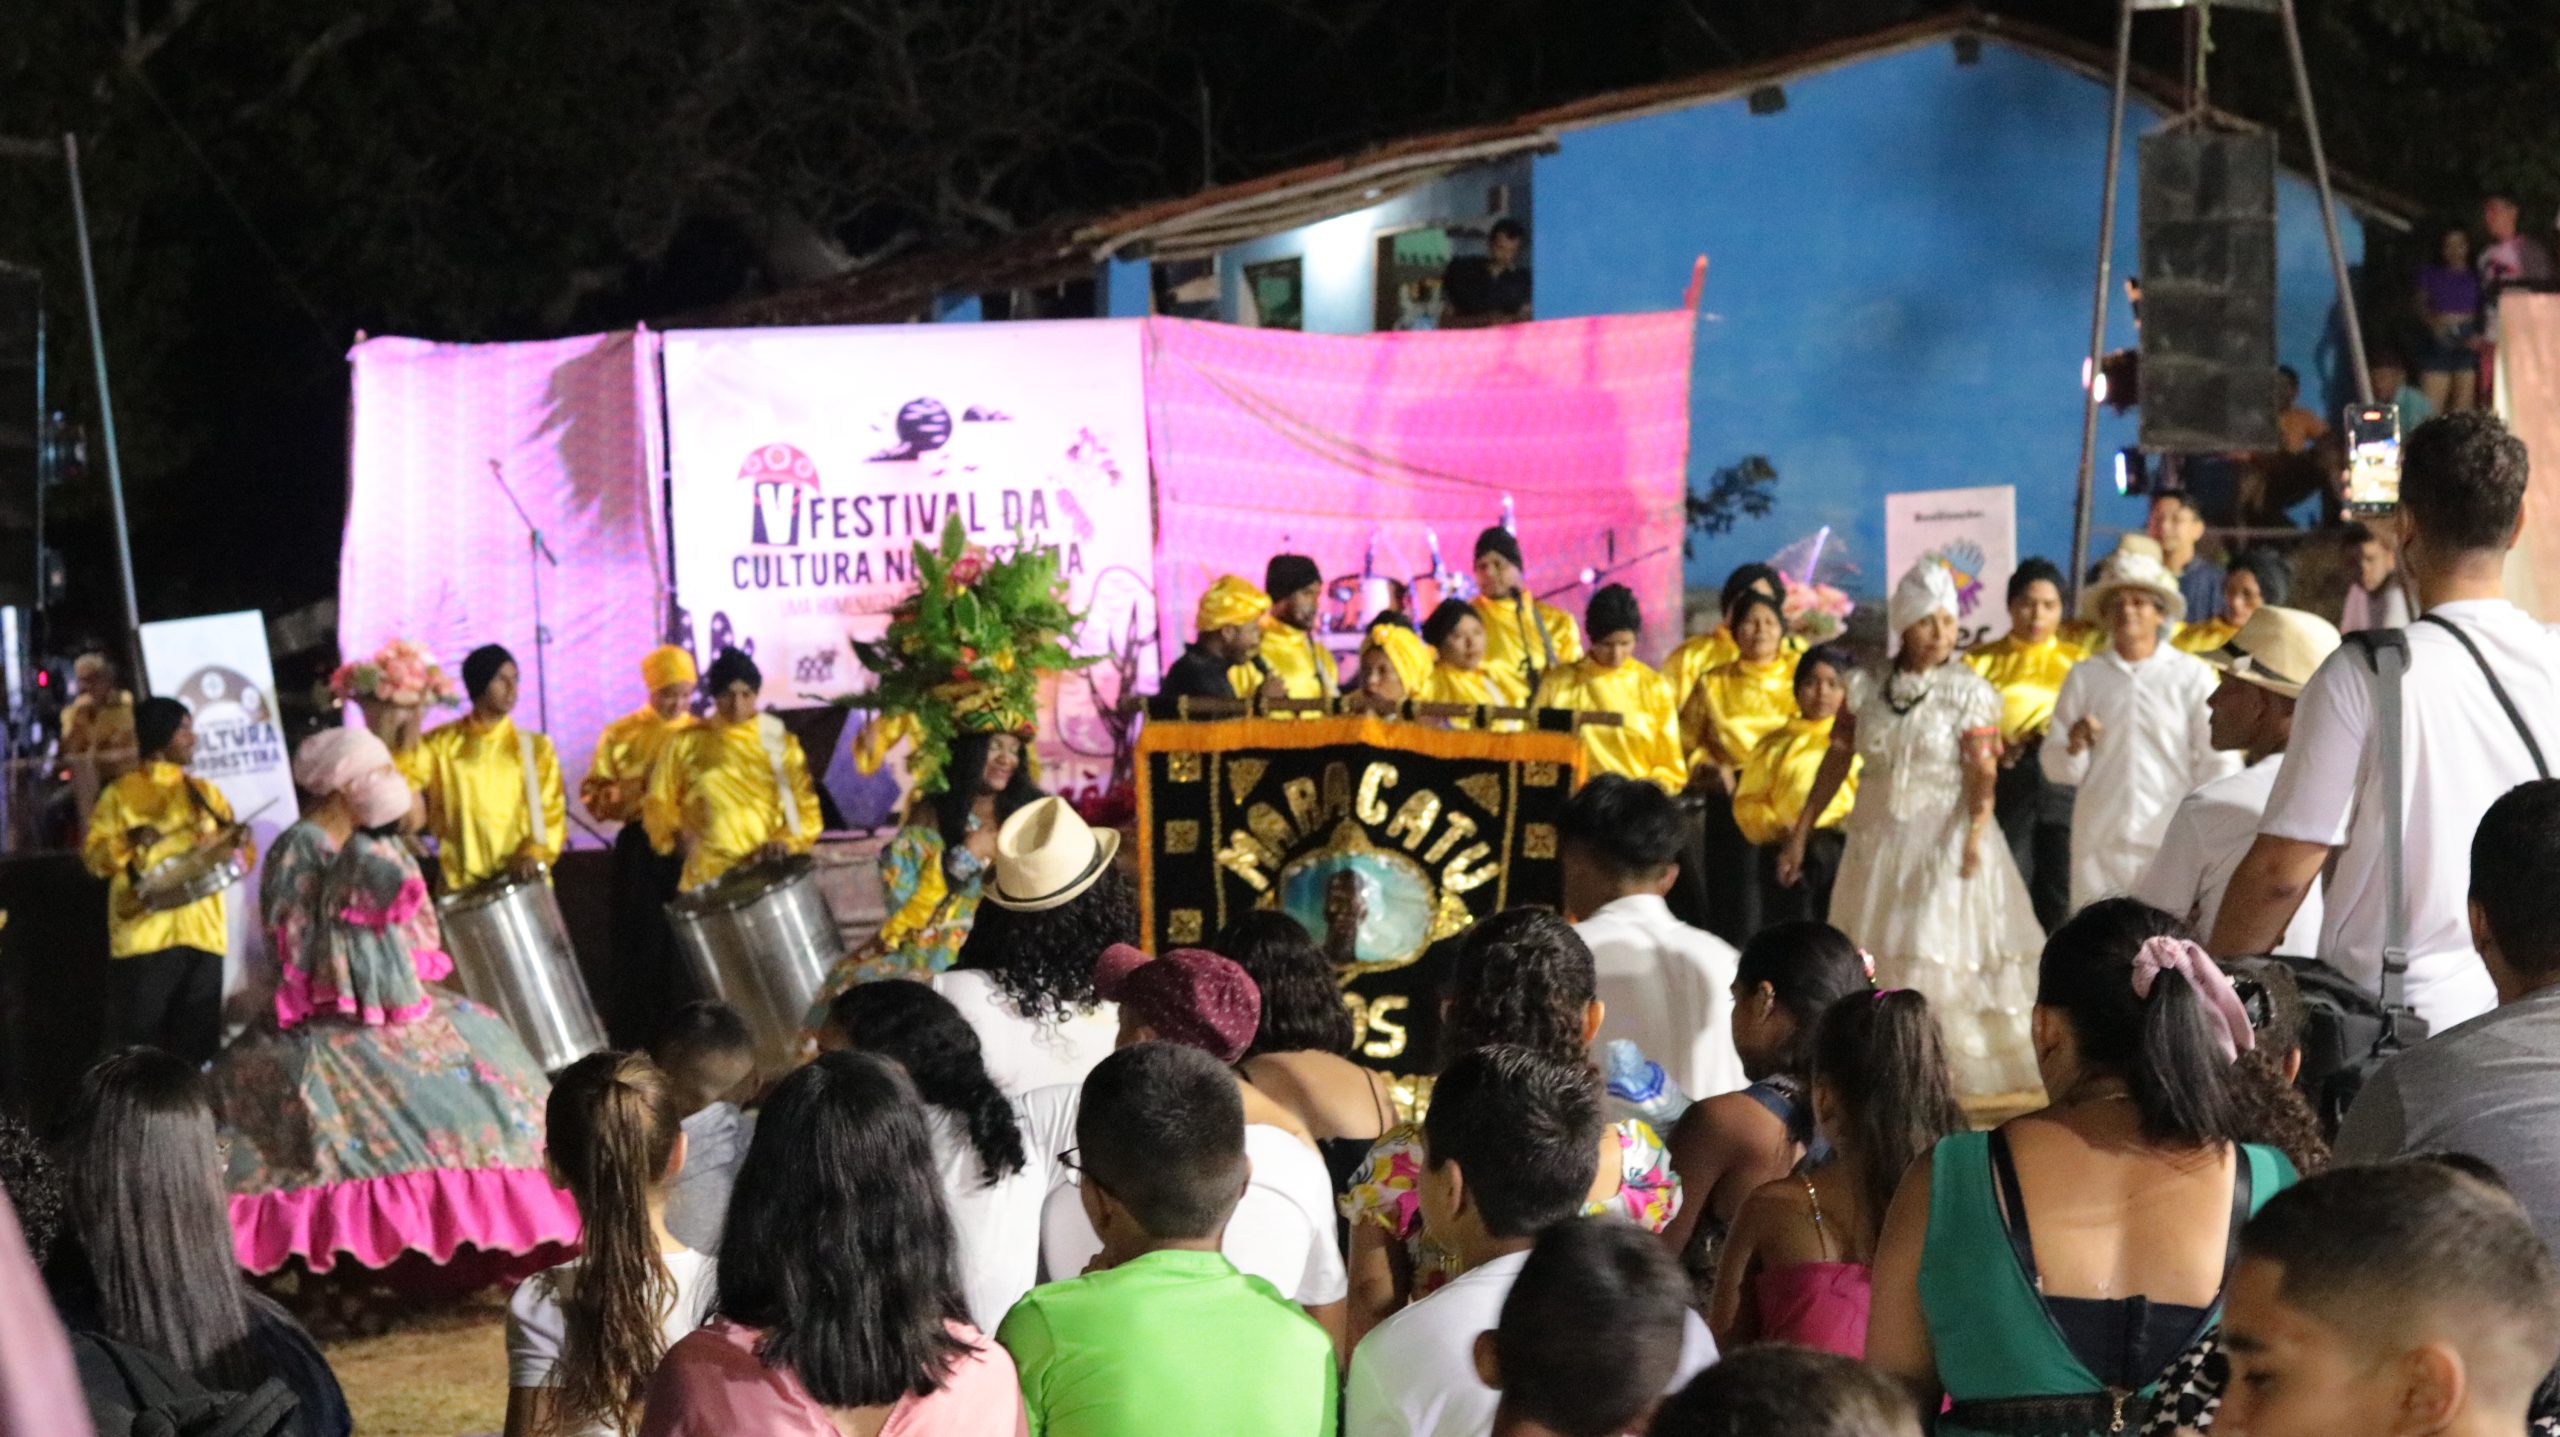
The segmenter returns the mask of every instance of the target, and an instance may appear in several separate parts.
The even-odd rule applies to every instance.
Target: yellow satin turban
[[[640,670],[646,686],[652,691],[675,684],[692,685],[698,682],[698,673],[694,658],[688,650],[674,645],[664,645],[650,651],[641,662]]]
[[[1201,599],[1197,614],[1197,630],[1202,636],[1216,630],[1254,622],[1271,609],[1271,601],[1268,593],[1247,580],[1233,575],[1224,575],[1217,579]]]
[[[1437,655],[1432,647],[1411,630],[1392,624],[1382,624],[1369,631],[1365,646],[1381,650],[1390,666],[1404,684],[1408,697],[1419,698],[1436,662]]]

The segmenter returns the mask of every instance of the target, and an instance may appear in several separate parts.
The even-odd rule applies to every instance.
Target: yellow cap
[[[640,670],[645,684],[651,691],[677,684],[690,686],[698,682],[698,672],[694,658],[688,650],[674,645],[664,645],[650,651],[641,662]]]
[[[1216,630],[1253,622],[1269,611],[1272,601],[1264,590],[1245,579],[1232,575],[1223,575],[1215,581],[1201,599],[1197,614],[1197,629],[1202,636]]]

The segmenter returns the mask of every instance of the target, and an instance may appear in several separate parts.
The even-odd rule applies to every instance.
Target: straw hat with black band
[[[1119,847],[1120,835],[1115,829],[1094,830],[1062,799],[1051,795],[1029,803],[1006,820],[998,832],[992,879],[984,889],[984,901],[1015,912],[1037,912],[1058,908],[1087,892],[1109,868]]]
[[[2224,647],[2197,656],[2224,674],[2289,699],[2298,699],[2310,676],[2342,643],[2338,629],[2319,616],[2299,610],[2263,604]]]

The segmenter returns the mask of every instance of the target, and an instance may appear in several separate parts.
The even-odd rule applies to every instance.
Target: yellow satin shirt
[[[1830,744],[1834,719],[1806,719],[1799,715],[1764,737],[1742,766],[1731,808],[1737,827],[1750,844],[1766,846],[1784,842],[1800,815]],[[1816,823],[1817,829],[1835,829],[1844,824],[1853,807],[1861,760],[1853,756],[1850,771]]]
[[[1738,645],[1727,628],[1720,624],[1714,630],[1687,638],[1667,656],[1659,669],[1670,684],[1676,701],[1685,706],[1699,680],[1711,671],[1740,658]],[[1807,647],[1797,635],[1789,634],[1781,638],[1780,655],[1787,661],[1791,676],[1794,662]]]
[[[712,880],[751,857],[768,842],[778,840],[793,854],[811,850],[823,823],[804,752],[796,738],[785,734],[781,768],[795,798],[799,819],[796,831],[787,827],[759,722],[727,724],[705,722],[674,736],[652,770],[643,813],[652,845],[661,853],[674,853],[680,836],[687,846],[680,886],[689,889]]]
[[[1315,699],[1336,697],[1339,692],[1338,664],[1332,652],[1310,631],[1265,618],[1258,652],[1261,659],[1283,682],[1289,699]]]
[[[1785,654],[1756,664],[1738,659],[1706,672],[1691,689],[1680,712],[1683,747],[1691,767],[1720,761],[1738,767],[1751,756],[1761,739],[1798,715],[1792,684],[1795,660]],[[1707,743],[1711,736],[1717,746],[1712,752]]]
[[[654,707],[645,706],[610,722],[598,735],[591,768],[580,786],[580,799],[589,814],[599,821],[626,822],[638,820],[644,794],[625,805],[620,798],[619,787],[628,780],[645,783],[658,756],[673,736],[696,726],[700,720],[682,711],[672,720],[661,718]]]
[[[170,912],[142,910],[131,895],[133,877],[154,864],[185,853],[232,820],[232,811],[215,784],[189,777],[175,764],[156,760],[116,779],[101,791],[81,853],[90,872],[109,881],[109,933],[111,958],[135,956],[181,946],[219,954],[228,950],[226,895],[219,893]],[[137,826],[157,829],[160,839],[137,855],[127,835]],[[244,839],[240,852],[243,863],[255,867],[255,842]]]
[[[565,790],[556,753],[548,737],[528,731],[542,809],[543,831],[537,843],[528,803],[519,730],[509,716],[487,726],[468,716],[430,730],[398,762],[409,783],[426,797],[429,825],[437,839],[445,889],[458,892],[498,874],[518,855],[529,855],[547,865],[556,861],[568,838]]]
[[[2002,699],[2001,737],[2004,745],[2014,748],[2042,734],[2051,721],[2059,690],[2070,669],[2087,657],[2087,651],[2071,639],[2060,636],[2029,644],[2011,635],[1964,653],[1963,660],[1998,691]]]
[[[1511,598],[1496,600],[1480,595],[1470,602],[1487,632],[1483,668],[1509,705],[1521,705],[1530,698],[1529,668],[1544,671],[1569,665],[1583,658],[1586,650],[1579,624],[1564,611],[1530,598],[1525,591],[1516,591]]]
[[[2171,641],[2172,647],[2188,653],[2203,654],[2219,650],[2230,642],[2239,628],[2223,617],[2217,616],[2200,622],[2181,624],[2175,631]]]
[[[1535,698],[1536,707],[1613,712],[1623,715],[1622,725],[1587,724],[1576,729],[1592,774],[1607,772],[1652,781],[1670,793],[1679,794],[1687,784],[1688,767],[1680,744],[1678,718],[1667,686],[1656,671],[1634,659],[1604,671],[1585,658],[1548,674]]]
[[[1490,673],[1483,669],[1459,670],[1443,662],[1435,665],[1422,690],[1414,696],[1416,702],[1491,707],[1516,706],[1516,702],[1505,698]],[[1488,731],[1517,732],[1524,728],[1520,720],[1494,720]],[[1453,718],[1446,721],[1454,728],[1471,729],[1476,726],[1473,718]]]

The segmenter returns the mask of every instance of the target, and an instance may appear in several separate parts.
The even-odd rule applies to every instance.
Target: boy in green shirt
[[[1332,1437],[1336,1430],[1336,1361],[1329,1336],[1268,1282],[1241,1274],[1218,1250],[1223,1231],[1249,1180],[1241,1099],[1232,1073],[1205,1052],[1158,1041],[1119,1049],[1086,1078],[1077,1125],[1081,1201],[1104,1247],[1091,1273],[1034,1289],[1011,1310],[997,1334],[1018,1365],[1032,1437],[1194,1437]]]

